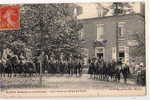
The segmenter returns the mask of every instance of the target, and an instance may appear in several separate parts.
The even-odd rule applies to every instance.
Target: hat
[[[23,60],[26,58],[24,56],[20,56],[20,59]]]
[[[140,66],[144,66],[144,65],[141,61]]]

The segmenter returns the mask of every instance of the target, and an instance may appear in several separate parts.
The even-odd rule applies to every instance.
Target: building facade
[[[84,57],[84,61],[86,65],[87,63],[89,58],[95,57],[99,58],[103,58],[106,62],[109,62],[117,59],[116,57],[117,50],[118,52],[118,59],[121,61],[128,64],[136,60],[135,57],[132,57],[132,53],[135,51],[131,50],[136,46],[140,44],[138,42],[135,38],[135,35],[139,34],[140,35],[144,35],[145,33],[145,25],[144,16],[143,16],[139,14],[129,14],[125,15],[113,16],[100,17],[85,19],[79,21],[83,24],[83,28],[80,33],[81,35],[81,39],[84,41],[81,43],[82,49],[82,51],[85,56]]]

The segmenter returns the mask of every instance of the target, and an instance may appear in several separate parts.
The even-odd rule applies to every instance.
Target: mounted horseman
[[[12,67],[10,61],[10,59],[13,54],[12,50],[11,49],[7,47],[7,48],[4,49],[3,52],[1,60],[1,62],[3,66],[3,69],[4,77],[7,72],[8,76],[11,76],[12,71]]]
[[[19,65],[18,67],[19,63],[19,60],[17,55],[12,55],[10,58],[11,68],[12,66],[12,72],[14,75],[15,77],[18,72],[18,69]]]

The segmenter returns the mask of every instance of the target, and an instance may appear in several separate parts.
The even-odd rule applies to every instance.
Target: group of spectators
[[[137,84],[142,85],[146,85],[146,70],[143,63],[142,63],[138,65],[133,66],[135,67],[131,67],[130,65],[120,62],[122,61],[116,62],[112,60],[111,62],[106,62],[102,59],[94,58],[93,59],[89,59],[89,68],[88,73],[90,74],[90,78],[98,80],[109,81],[115,81],[120,82],[120,79],[123,78],[125,84],[126,82],[127,84],[127,80],[128,78],[136,80]]]

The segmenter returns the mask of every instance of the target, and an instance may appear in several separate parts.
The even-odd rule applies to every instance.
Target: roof
[[[111,16],[107,16],[101,17],[97,17],[84,19],[79,19],[79,21],[87,21],[101,19],[105,19],[113,18],[117,17],[115,18],[119,17],[118,18],[122,17],[131,16],[138,16],[144,19],[146,17],[142,15],[143,14],[137,13],[135,14],[131,14],[119,15],[115,16],[117,15]]]

